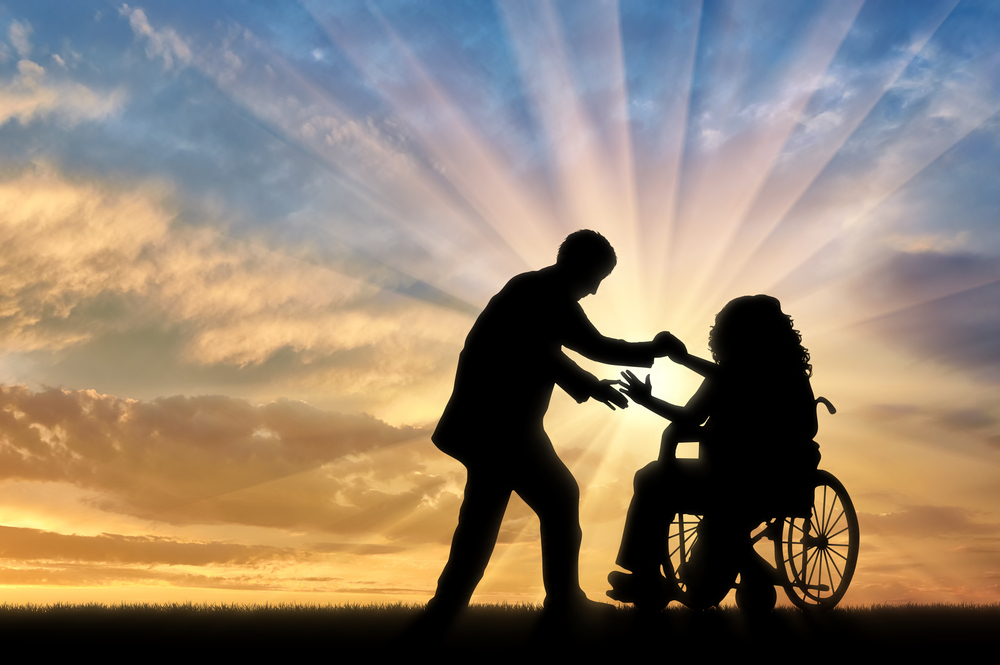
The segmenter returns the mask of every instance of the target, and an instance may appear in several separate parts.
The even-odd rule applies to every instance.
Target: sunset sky
[[[552,264],[561,239],[581,227],[599,230],[617,248],[618,268],[582,306],[607,336],[642,342],[667,329],[704,357],[713,316],[732,297],[766,292],[780,299],[813,356],[813,389],[837,405],[837,415],[820,415],[821,465],[845,482],[860,515],[862,542],[859,568],[844,603],[1000,602],[1000,3],[960,1],[498,2],[54,2],[34,0],[0,4],[0,602],[426,602],[444,565],[464,486],[465,468],[435,449],[428,437],[449,396],[462,343],[478,313],[512,275]],[[582,489],[582,583],[592,600],[605,598],[636,470],[655,458],[664,421],[638,407],[613,412],[592,401],[579,406],[557,388],[545,427]],[[511,502],[496,553],[473,602],[540,602],[543,597],[537,518],[517,498]],[[698,385],[695,376],[662,360],[651,371],[654,394],[682,404]],[[596,375],[615,379],[621,369],[579,361]]]

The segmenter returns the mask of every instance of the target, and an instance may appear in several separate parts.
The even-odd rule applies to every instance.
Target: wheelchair
[[[829,472],[817,469],[808,478],[790,479],[790,485],[795,485],[796,500],[776,502],[771,513],[740,523],[757,525],[748,532],[745,528],[734,536],[732,524],[720,525],[720,518],[710,512],[682,504],[669,527],[667,557],[662,566],[668,584],[676,585],[671,596],[688,607],[702,609],[716,605],[735,587],[737,607],[745,611],[768,611],[776,605],[776,587],[781,587],[791,602],[800,609],[825,611],[834,608],[846,593],[857,566],[860,536],[857,514],[849,495],[841,482]],[[773,565],[758,554],[754,546],[764,538],[773,542]],[[836,411],[826,398],[818,398],[816,403],[824,403],[832,414]]]

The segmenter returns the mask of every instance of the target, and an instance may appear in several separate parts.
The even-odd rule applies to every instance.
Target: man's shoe
[[[614,614],[618,609],[611,605],[590,600],[584,595],[567,600],[554,600],[547,596],[543,603],[544,611],[548,616],[562,617],[570,619],[593,618]]]

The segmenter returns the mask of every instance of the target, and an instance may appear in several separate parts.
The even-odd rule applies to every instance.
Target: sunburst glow
[[[715,313],[732,297],[764,292],[779,298],[812,352],[814,389],[838,405],[838,416],[821,415],[823,466],[844,482],[861,517],[862,556],[846,602],[999,601],[1000,352],[1000,189],[1000,12],[994,3],[951,0],[899,4],[872,0],[671,2],[306,2],[295,4],[193,3],[139,4],[14,2],[0,16],[0,341],[0,580],[7,602],[175,600],[358,602],[428,599],[444,563],[464,484],[464,468],[432,447],[428,436],[448,397],[463,340],[481,308],[514,275],[551,264],[562,238],[581,227],[600,231],[616,246],[618,267],[583,307],[604,335],[638,341],[669,329],[702,356]],[[592,401],[582,406],[556,391],[546,428],[583,490],[583,585],[593,599],[604,596],[636,471],[656,456],[665,421],[637,406],[615,413]],[[542,599],[537,518],[514,498],[477,601]],[[655,395],[682,404],[698,386],[696,376],[663,360],[650,371]],[[613,379],[621,369],[579,359],[591,372]]]

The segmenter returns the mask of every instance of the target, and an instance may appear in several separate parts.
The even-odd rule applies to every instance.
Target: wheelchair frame
[[[667,577],[677,583],[677,600],[689,606],[701,607],[719,604],[731,587],[735,587],[737,605],[744,610],[770,610],[776,603],[775,585],[782,587],[791,602],[803,610],[829,610],[836,606],[844,596],[855,572],[858,556],[860,535],[856,511],[844,485],[828,471],[817,470],[813,484],[813,504],[809,517],[783,516],[769,519],[762,530],[749,538],[748,545],[750,549],[764,537],[774,542],[775,566],[758,557],[746,555],[746,561],[759,561],[762,567],[745,565],[739,572],[740,582],[720,584],[715,596],[706,601],[704,594],[697,595],[685,584],[684,571],[702,528],[703,516],[677,513],[668,533],[668,548],[671,571],[664,567]]]

